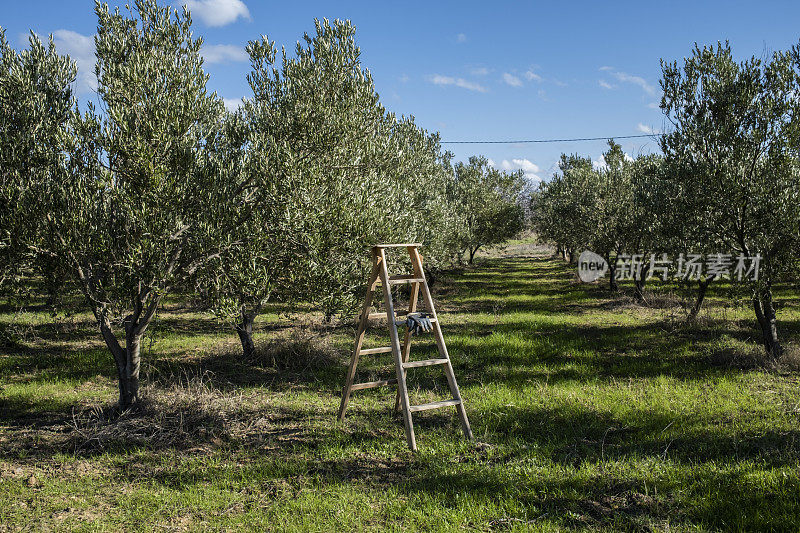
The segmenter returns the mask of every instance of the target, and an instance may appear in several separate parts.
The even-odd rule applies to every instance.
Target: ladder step
[[[402,368],[412,368],[429,366],[436,365],[447,364],[449,359],[441,358],[433,359],[413,361],[402,363]]]
[[[420,247],[423,245],[419,243],[401,243],[399,244],[379,244],[375,245],[375,248],[387,248],[408,247]]]
[[[458,405],[462,403],[462,400],[452,399],[450,400],[446,400],[428,403],[427,404],[415,405],[409,406],[409,411],[414,412],[423,411],[442,407]]]
[[[425,281],[425,278],[416,277],[412,275],[402,275],[398,276],[389,276],[389,283],[390,285],[406,283],[421,283]]]
[[[388,347],[381,347],[362,349],[359,351],[360,355],[378,354],[385,353],[392,353],[392,347],[390,346]]]
[[[366,382],[354,384],[351,386],[351,390],[357,390],[374,388],[387,385],[396,384],[398,379],[389,379],[387,380],[382,380],[370,382]]]
[[[386,319],[387,317],[387,313],[385,312],[377,312],[373,313],[369,313],[367,316],[368,321],[369,320],[378,319]]]

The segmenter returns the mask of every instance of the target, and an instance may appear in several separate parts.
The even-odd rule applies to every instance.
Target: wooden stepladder
[[[351,391],[396,384],[398,386],[395,407],[402,409],[406,435],[409,447],[413,452],[417,449],[412,417],[412,413],[447,406],[455,406],[465,436],[472,441],[473,436],[448,353],[422,266],[422,259],[418,250],[419,244],[380,244],[372,248],[372,270],[367,286],[366,296],[359,320],[355,340],[355,347],[343,390],[338,419],[343,421]],[[407,329],[401,346],[398,330],[398,317],[417,312],[417,302],[421,291],[439,353],[439,358],[424,360],[410,361],[411,331]],[[410,404],[406,381],[406,370],[433,365],[443,365],[452,399],[417,405]],[[360,355],[393,353],[397,378],[370,382],[353,383]],[[369,319],[387,319],[392,346],[385,347],[361,349]],[[389,276],[386,256],[387,248],[407,248],[413,268],[413,275]],[[392,284],[411,284],[411,294],[408,312],[395,313],[391,290]],[[370,313],[376,288],[380,284],[383,288],[385,311]]]

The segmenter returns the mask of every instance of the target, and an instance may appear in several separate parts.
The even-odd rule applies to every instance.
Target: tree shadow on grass
[[[538,476],[497,464],[492,468],[470,468],[454,469],[451,465],[430,461],[401,487],[408,496],[424,493],[441,500],[443,505],[455,505],[466,496],[500,503],[512,498],[524,511],[523,518],[514,518],[523,524],[545,519],[563,527],[633,531],[669,530],[671,525],[691,528],[757,531],[796,531],[799,504],[795,496],[800,487],[797,477],[786,478],[778,491],[759,487],[751,469],[698,464],[696,470],[683,469],[655,479],[640,473],[621,474],[605,470],[602,463],[591,473],[573,471],[543,472]]]

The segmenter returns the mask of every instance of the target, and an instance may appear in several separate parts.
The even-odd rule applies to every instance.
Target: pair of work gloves
[[[432,324],[430,317],[427,313],[418,313],[409,313],[406,317],[405,324],[412,336],[420,334],[424,332],[428,332],[432,331]]]

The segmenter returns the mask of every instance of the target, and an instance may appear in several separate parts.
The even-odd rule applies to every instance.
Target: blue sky
[[[303,33],[313,31],[313,18],[346,18],[354,21],[365,64],[372,72],[384,105],[399,114],[412,115],[423,128],[440,131],[443,141],[565,138],[632,135],[661,130],[664,126],[659,103],[659,58],[679,60],[689,53],[694,43],[707,44],[728,39],[739,58],[789,47],[800,40],[800,2],[641,2],[432,2],[267,2],[251,0],[180,0],[192,4],[196,33],[203,36],[211,88],[232,103],[248,94],[245,43],[264,34],[291,50]],[[79,91],[90,95],[93,45],[91,39],[96,27],[92,0],[63,1],[41,0],[22,2],[3,0],[0,22],[12,44],[23,47],[29,28],[42,35],[53,33],[61,51],[71,54],[79,65]],[[549,179],[561,152],[578,152],[598,159],[605,146],[599,142],[499,145],[444,145],[461,161],[478,152],[490,158],[496,166],[509,169],[523,168],[531,179]],[[658,150],[651,138],[622,140],[623,149],[631,155]]]

